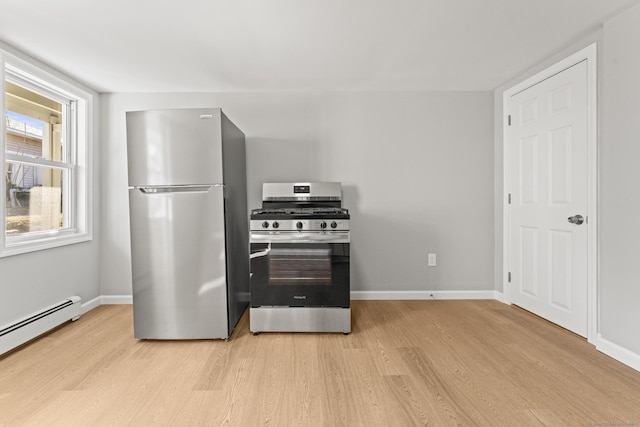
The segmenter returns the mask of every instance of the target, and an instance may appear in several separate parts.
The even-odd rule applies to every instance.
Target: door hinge
[[[508,193],[508,204],[511,204],[511,193]]]
[[[511,272],[508,272],[508,283],[511,283]]]
[[[511,115],[508,115],[508,126],[511,126]]]

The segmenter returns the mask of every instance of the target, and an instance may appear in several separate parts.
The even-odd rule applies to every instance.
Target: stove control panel
[[[296,219],[288,220],[250,220],[250,230],[255,231],[271,231],[275,232],[280,231],[303,231],[307,232],[312,231],[316,232],[331,231],[349,231],[350,227],[349,219]]]

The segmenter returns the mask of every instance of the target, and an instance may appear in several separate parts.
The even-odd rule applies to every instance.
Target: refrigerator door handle
[[[187,186],[175,186],[153,187],[138,187],[139,191],[145,194],[175,193],[208,193],[215,185],[189,185]]]

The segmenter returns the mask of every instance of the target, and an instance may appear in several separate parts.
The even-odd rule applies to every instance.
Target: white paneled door
[[[508,143],[509,147],[510,231],[511,302],[582,336],[588,336],[588,245],[587,220],[589,175],[588,148],[587,61],[584,60],[510,97],[508,108],[510,122]]]

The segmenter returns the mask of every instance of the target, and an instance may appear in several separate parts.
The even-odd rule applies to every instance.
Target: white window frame
[[[0,83],[2,91],[0,95],[0,114],[2,118],[0,125],[0,165],[2,172],[0,185],[0,258],[15,255],[89,241],[92,237],[91,187],[91,134],[93,114],[93,95],[38,65],[0,48]],[[52,94],[54,99],[69,101],[69,115],[65,124],[67,130],[64,162],[57,162],[40,159],[29,159],[31,164],[66,170],[63,191],[69,196],[63,199],[63,215],[64,227],[58,230],[7,236],[6,231],[6,180],[4,176],[6,161],[15,161],[15,156],[6,156],[6,126],[5,111],[7,70],[29,89]],[[64,168],[60,168],[61,164],[66,164]]]

